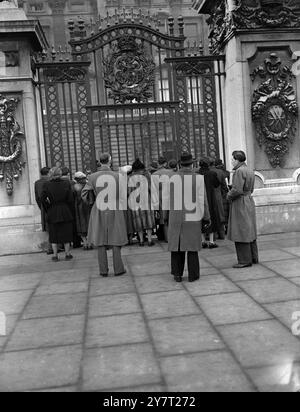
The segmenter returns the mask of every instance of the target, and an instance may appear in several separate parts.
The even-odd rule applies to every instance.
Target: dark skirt
[[[73,240],[73,223],[71,222],[62,222],[60,223],[49,223],[49,242],[52,244],[60,244],[71,243]]]

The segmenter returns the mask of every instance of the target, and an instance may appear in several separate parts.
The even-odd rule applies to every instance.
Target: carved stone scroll
[[[10,197],[13,193],[13,181],[18,179],[22,173],[22,169],[25,164],[22,159],[22,139],[24,139],[24,134],[20,131],[20,127],[14,116],[16,108],[18,104],[18,99],[10,98],[0,95],[0,183],[5,181],[7,193]]]

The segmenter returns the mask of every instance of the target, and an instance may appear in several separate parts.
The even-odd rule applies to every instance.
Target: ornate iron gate
[[[97,151],[107,151],[112,154],[114,166],[130,164],[138,157],[148,165],[162,155],[168,158],[178,158],[183,150],[190,150],[196,159],[201,155],[220,156],[219,143],[222,138],[222,115],[220,78],[222,74],[220,64],[221,58],[203,56],[201,49],[185,50],[184,23],[181,17],[177,20],[178,36],[174,32],[175,20],[170,16],[168,23],[168,35],[159,31],[159,21],[147,14],[124,11],[99,19],[87,27],[83,20],[69,22],[70,39],[69,47],[48,53],[44,52],[37,60],[45,141],[48,165],[67,165],[73,170],[95,171]]]

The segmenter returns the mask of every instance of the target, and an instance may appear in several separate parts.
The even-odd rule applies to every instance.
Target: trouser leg
[[[188,252],[188,277],[189,281],[191,281],[198,280],[200,277],[200,269],[198,252]]]
[[[106,246],[100,246],[98,249],[98,262],[99,266],[100,274],[104,275],[108,274],[109,269],[108,267],[108,263]]]
[[[185,262],[185,252],[171,252],[171,260],[172,274],[175,276],[183,277]]]
[[[252,259],[251,244],[249,243],[244,243],[236,242],[235,244],[238,262],[240,264],[252,264]]]
[[[125,270],[122,259],[121,252],[121,247],[115,246],[113,248],[113,259],[114,273],[117,275],[123,273]]]
[[[259,263],[259,256],[258,251],[257,242],[256,240],[250,244],[252,257],[252,263],[256,264]]]

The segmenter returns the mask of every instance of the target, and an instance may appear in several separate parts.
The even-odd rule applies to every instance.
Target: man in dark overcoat
[[[255,173],[246,166],[246,154],[242,151],[235,151],[233,154],[232,163],[234,172],[232,180],[232,188],[228,194],[228,199],[230,203],[230,207],[228,229],[228,239],[235,242],[238,263],[232,267],[239,268],[249,267],[258,262],[257,236],[255,204],[252,195],[254,190],[255,178]]]
[[[127,189],[123,184],[119,185],[119,180],[120,176],[118,173],[111,170],[111,156],[107,153],[100,154],[100,167],[97,172],[89,176],[86,186],[82,189],[82,197],[86,202],[91,196],[91,191],[96,199],[91,212],[88,231],[88,243],[93,245],[98,248],[98,259],[100,272],[100,276],[107,277],[109,272],[107,254],[107,248],[111,247],[113,251],[113,263],[115,276],[119,276],[126,273],[122,260],[121,253],[121,247],[127,245],[127,231],[124,210],[120,210],[118,206],[121,202],[124,205],[127,201]],[[100,210],[97,198],[105,188],[101,186],[101,179],[108,178],[115,182],[117,188],[116,192],[110,192],[111,196],[117,195],[113,200],[116,206],[115,210],[109,207],[105,210]],[[119,186],[120,186],[120,190],[125,189],[121,195],[118,191]]]
[[[49,180],[49,174],[50,168],[48,167],[43,167],[40,172],[41,176],[41,178],[35,182],[34,186],[35,194],[35,199],[38,206],[41,212],[41,217],[42,231],[48,233],[48,226],[46,218],[46,213],[42,203],[41,198],[42,193],[44,184]],[[47,254],[53,254],[52,246],[51,245],[48,240],[47,250]]]
[[[170,190],[170,201],[169,224],[168,236],[169,242],[168,249],[171,253],[171,268],[176,282],[181,282],[184,271],[186,254],[187,252],[188,270],[188,278],[190,282],[194,282],[200,278],[200,269],[198,252],[202,249],[202,239],[201,235],[202,221],[209,221],[210,217],[204,181],[204,177],[195,173],[193,169],[193,158],[191,154],[185,153],[181,155],[181,169],[170,177],[174,180],[179,179],[177,183],[173,184],[174,190]],[[186,196],[190,196],[195,204],[195,211],[191,212],[187,206],[186,200]],[[180,196],[182,200],[182,207],[174,207]],[[181,193],[177,192],[174,187],[180,187],[179,181],[182,181]]]

